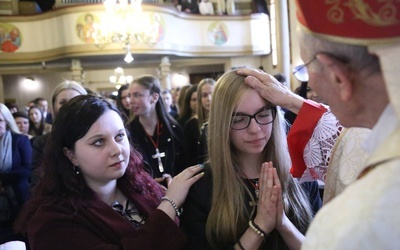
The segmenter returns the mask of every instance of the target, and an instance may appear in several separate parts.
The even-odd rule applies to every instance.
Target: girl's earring
[[[76,174],[77,175],[81,174],[80,173],[78,166],[75,166],[74,164],[73,169],[73,170]]]

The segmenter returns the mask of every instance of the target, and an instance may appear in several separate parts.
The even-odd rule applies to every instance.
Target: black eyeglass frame
[[[232,127],[233,122],[233,118],[230,125],[230,127],[231,129],[236,130],[241,130],[245,129],[249,127],[252,119],[254,119],[258,125],[266,125],[274,122],[276,118],[277,113],[277,109],[276,106],[266,106],[266,107],[260,110],[254,114],[253,115],[241,114],[237,115],[236,113],[232,115],[232,118],[239,116],[249,117],[248,124],[244,128],[236,129]],[[256,116],[260,113],[265,111],[267,110],[271,110],[272,114],[272,121],[271,121],[267,123],[261,123],[257,120]]]

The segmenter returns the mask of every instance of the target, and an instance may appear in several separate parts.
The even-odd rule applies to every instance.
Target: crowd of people
[[[115,103],[95,94],[91,94],[78,82],[64,81],[54,89],[51,99],[51,113],[45,98],[36,98],[27,111],[0,104],[0,246],[20,249],[257,249],[400,249],[398,206],[400,202],[396,194],[400,191],[399,174],[400,107],[398,101],[398,70],[395,66],[400,47],[393,38],[400,35],[386,30],[400,30],[398,22],[389,27],[372,28],[349,12],[343,22],[350,29],[370,27],[370,31],[353,40],[354,30],[335,30],[315,16],[329,11],[326,5],[318,3],[313,6],[297,0],[301,55],[305,64],[295,68],[294,73],[302,81],[298,95],[283,84],[284,78],[273,76],[259,69],[244,67],[232,69],[216,79],[206,78],[197,83],[172,90],[163,90],[157,77],[147,75],[136,78],[131,84],[121,87]],[[294,118],[289,126],[284,116],[290,111]],[[324,194],[320,193],[320,182],[326,183]],[[399,10],[400,4],[392,3]]]

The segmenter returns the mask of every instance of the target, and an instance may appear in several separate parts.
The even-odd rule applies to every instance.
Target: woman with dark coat
[[[134,146],[142,153],[144,159],[145,167],[156,180],[166,186],[172,177],[180,172],[188,166],[185,156],[185,142],[181,126],[168,114],[164,106],[164,103],[161,98],[161,93],[160,82],[156,77],[148,75],[134,79],[129,88],[130,95],[131,99],[132,119],[128,125]]]
[[[173,180],[166,192],[144,170],[140,154],[130,146],[129,138],[119,111],[104,98],[90,95],[78,95],[62,106],[55,120],[46,151],[43,166],[43,176],[34,190],[32,198],[22,210],[16,226],[19,231],[27,234],[31,250],[57,249],[160,249],[166,246],[170,249],[181,249],[186,240],[177,224],[177,217],[180,213],[179,208],[185,199],[190,186],[203,175],[198,173],[202,168],[198,166],[189,168]]]
[[[13,231],[12,226],[16,217],[23,205],[29,199],[29,185],[28,181],[30,176],[31,160],[32,149],[31,148],[30,142],[27,136],[20,134],[19,130],[11,113],[5,105],[0,103],[0,245],[7,242],[14,241],[23,241],[23,237],[17,234]]]

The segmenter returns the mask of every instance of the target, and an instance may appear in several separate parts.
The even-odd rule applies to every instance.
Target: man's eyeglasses
[[[303,82],[307,82],[309,81],[309,77],[308,73],[307,66],[311,63],[316,59],[316,57],[312,57],[314,58],[304,64],[299,65],[295,67],[294,66],[293,72],[292,70],[294,76],[295,76],[298,81]]]
[[[235,130],[241,130],[245,129],[250,126],[251,119],[253,119],[254,118],[257,123],[261,125],[266,125],[271,123],[275,120],[276,114],[276,107],[265,107],[265,108],[252,115],[242,114],[238,113],[232,115],[231,128]]]

